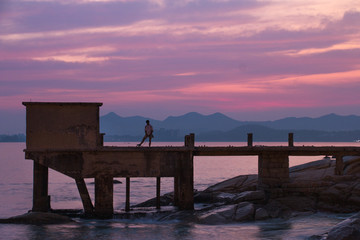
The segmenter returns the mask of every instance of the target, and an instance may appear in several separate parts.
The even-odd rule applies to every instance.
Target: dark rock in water
[[[360,213],[357,214],[339,223],[332,228],[329,232],[322,235],[315,235],[308,238],[306,239],[309,240],[359,240],[360,238]]]
[[[164,195],[160,197],[160,206],[169,206],[173,204],[173,192],[165,194]],[[136,205],[132,206],[133,207],[137,208],[138,207],[152,207],[156,206],[156,201],[158,200],[155,198],[153,198],[146,201]]]
[[[25,214],[8,218],[6,219],[0,219],[0,223],[5,223],[24,224],[58,224],[69,223],[74,222],[71,218],[57,214],[53,213],[45,212],[30,212]]]
[[[216,201],[217,200],[215,194],[209,192],[199,191],[201,192],[196,192],[194,195],[194,202],[197,203],[212,203]]]
[[[236,195],[236,197],[232,200],[237,203],[245,201],[252,201],[257,202],[257,201],[261,202],[265,201],[265,195],[264,191],[260,190],[256,190],[258,191],[246,191]]]
[[[341,222],[331,229],[328,234],[326,240],[359,240],[360,238],[360,215],[359,213]]]
[[[255,212],[255,208],[253,204],[248,202],[243,202],[238,204],[226,205],[215,208],[208,211],[203,214],[200,214],[199,218],[199,222],[201,223],[208,224],[221,224],[233,222],[243,222],[249,220],[253,220],[254,218]]]
[[[258,208],[257,210],[256,208],[255,215],[255,220],[263,220],[269,218],[269,215],[267,211],[263,208]]]

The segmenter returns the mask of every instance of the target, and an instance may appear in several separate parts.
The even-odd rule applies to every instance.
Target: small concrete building
[[[99,108],[103,103],[76,103],[46,102],[25,102],[22,104],[26,106],[26,146],[27,150],[46,149],[58,150],[61,149],[93,149],[103,145],[102,136],[99,132]]]
[[[103,147],[103,135],[99,131],[99,108],[102,103],[75,103],[45,102],[24,102],[26,109],[26,141],[25,158],[34,160],[33,201],[33,211],[48,211],[50,207],[50,198],[48,194],[48,168],[58,171],[74,179],[79,191],[86,214],[104,218],[113,217],[113,178],[118,177],[126,177],[126,210],[130,210],[129,197],[130,177],[157,177],[157,189],[158,209],[160,205],[160,177],[174,177],[174,204],[181,209],[193,209],[193,158],[192,151],[194,147],[194,136],[190,135],[185,137],[185,146],[172,148],[160,147],[143,148],[133,147]],[[87,178],[95,178],[95,193],[94,206],[91,200],[84,179]]]

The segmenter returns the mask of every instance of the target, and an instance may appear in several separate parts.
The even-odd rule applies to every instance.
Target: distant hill
[[[208,115],[203,115],[195,112],[191,112],[184,115],[178,116],[171,116],[162,121],[147,118],[138,116],[132,117],[121,117],[114,113],[110,113],[101,117],[100,120],[101,132],[106,133],[105,138],[106,141],[130,141],[137,140],[143,136],[144,127],[146,119],[149,119],[155,130],[154,135],[156,141],[182,141],[185,135],[189,133],[195,133],[198,141],[246,141],[247,133],[251,132],[254,133],[254,139],[258,139],[258,141],[287,141],[287,136],[288,132],[295,132],[295,141],[353,141],[360,138],[360,117],[355,115],[347,116],[340,116],[335,114],[331,114],[316,118],[310,118],[306,117],[300,118],[291,117],[273,121],[240,121],[230,118],[223,114],[219,113]]]
[[[185,135],[191,133],[196,133],[196,141],[246,141],[248,133],[254,133],[254,141],[287,141],[287,134],[292,131],[295,135],[295,141],[352,141],[360,139],[360,116],[351,115],[347,116],[342,116],[334,114],[327,115],[316,118],[303,117],[299,118],[293,117],[285,118],[273,121],[238,121],[220,113],[216,113],[209,115],[203,115],[196,112],[192,112],[179,116],[170,116],[162,121],[140,116],[122,117],[112,112],[100,117],[100,129],[101,133],[105,133],[105,141],[138,141],[142,138],[144,131],[145,121],[149,119],[154,128],[155,141],[183,141]],[[13,141],[25,141],[25,135],[22,134],[18,135],[0,135],[0,142]]]
[[[256,122],[250,122],[253,124],[257,124],[277,129],[292,129],[311,130],[334,131],[359,130],[360,130],[360,117],[355,115],[345,116],[341,116],[334,114],[330,114],[317,118],[311,118],[307,117],[299,118],[292,117],[290,118],[286,118],[274,121]]]

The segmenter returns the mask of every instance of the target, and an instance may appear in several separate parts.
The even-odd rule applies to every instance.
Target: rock
[[[236,203],[247,201],[265,201],[265,195],[264,191],[260,190],[256,190],[258,191],[246,191],[241,193],[237,195],[236,196],[233,200]]]
[[[244,202],[243,202],[239,204],[238,203],[237,208],[235,214],[235,215],[233,218],[233,220],[238,221],[254,220],[255,209],[254,205],[252,203]]]
[[[219,207],[215,209],[211,210],[200,216],[199,215],[199,219],[200,223],[211,224],[221,224],[226,223],[231,221],[233,216],[234,216],[237,206],[238,205],[224,205],[226,206]]]
[[[289,172],[292,173],[300,171],[304,171],[304,170],[308,171],[311,169],[320,169],[329,168],[334,160],[332,160],[328,158],[320,160],[317,161],[314,161],[307,163],[291,167],[290,169],[289,167]]]
[[[197,203],[211,203],[215,201],[216,199],[214,195],[215,195],[215,194],[208,192],[201,191],[194,194],[194,201]]]
[[[335,227],[330,230],[328,234],[326,239],[329,240],[356,240],[360,239],[360,214],[356,214],[356,215],[345,220],[336,225]]]
[[[263,220],[269,218],[269,215],[267,211],[263,208],[258,208],[257,210],[256,208],[255,215],[255,220]]]
[[[198,220],[196,215],[195,215],[193,211],[187,210],[183,211],[178,211],[167,213],[164,214],[157,218],[158,221],[172,221],[174,220],[179,221],[190,222],[194,222]]]
[[[237,195],[230,193],[226,193],[222,192],[218,194],[217,193],[216,198],[215,196],[217,202],[232,202],[233,200],[236,196]]]
[[[25,214],[8,218],[9,219],[0,219],[0,223],[6,223],[25,224],[57,224],[70,223],[74,221],[69,217],[53,213],[47,212],[30,212]]]
[[[236,177],[235,177],[219,183],[211,186],[204,191],[207,192],[223,192],[236,193],[246,191],[255,191],[257,187],[257,180],[258,176],[256,175],[244,175]]]
[[[200,223],[211,224],[222,224],[231,222],[236,221],[240,222],[238,221],[254,220],[255,208],[253,204],[248,202],[241,202],[243,203],[222,206],[212,210],[208,211],[204,214],[200,215],[199,218]]]
[[[160,199],[160,205],[163,206],[169,206],[173,204],[173,192],[169,193],[167,193],[161,196]],[[157,199],[156,197],[151,199],[150,199],[144,202],[131,206],[132,207],[152,207],[156,206]]]

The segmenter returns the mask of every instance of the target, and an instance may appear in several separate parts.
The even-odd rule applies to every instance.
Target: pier
[[[130,178],[139,177],[152,177],[157,179],[156,195],[157,199],[157,208],[160,208],[160,185],[162,177],[174,177],[174,205],[183,210],[192,210],[194,206],[194,175],[193,166],[194,156],[258,156],[258,188],[263,189],[271,195],[289,181],[289,156],[310,156],[327,155],[336,157],[336,174],[341,175],[343,171],[342,156],[360,155],[360,147],[339,147],[327,146],[323,147],[303,146],[294,146],[294,135],[289,132],[288,141],[288,146],[253,146],[253,137],[251,133],[248,134],[248,142],[246,146],[211,147],[202,146],[195,146],[195,134],[185,135],[183,147],[112,147],[103,145],[103,138],[104,134],[99,132],[99,108],[103,103],[24,102],[26,109],[26,141],[25,158],[33,160],[34,164],[33,181],[33,211],[48,211],[50,207],[50,198],[48,194],[48,168],[52,169],[73,178],[79,192],[82,201],[85,214],[103,218],[107,218],[113,216],[113,178],[122,177],[126,179],[126,211],[130,211]],[[95,200],[91,200],[85,181],[89,178],[95,179]]]

